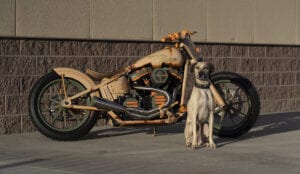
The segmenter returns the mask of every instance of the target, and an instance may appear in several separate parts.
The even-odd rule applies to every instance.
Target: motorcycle
[[[142,58],[130,65],[112,73],[100,73],[87,69],[85,73],[69,68],[55,68],[51,71],[40,78],[35,84],[30,92],[29,101],[29,106],[30,118],[35,126],[41,133],[50,138],[58,140],[75,140],[87,134],[95,124],[99,116],[106,119],[110,119],[115,126],[144,125],[153,125],[172,124],[180,122],[185,119],[186,113],[188,73],[190,68],[199,61],[203,61],[200,55],[200,50],[191,39],[191,36],[196,33],[185,30],[179,32],[175,32],[163,38],[162,41],[172,43],[173,46],[165,48]],[[214,112],[215,121],[214,126],[214,135],[221,137],[238,137],[249,131],[256,121],[258,117],[260,109],[260,102],[258,93],[253,84],[247,79],[238,74],[231,72],[219,72],[210,74],[210,84],[209,88],[213,95],[215,103]]]

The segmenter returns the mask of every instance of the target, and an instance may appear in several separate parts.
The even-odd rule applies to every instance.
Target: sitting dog
[[[212,66],[208,63],[204,62],[199,62],[194,65],[195,80],[195,84],[193,87],[192,93],[187,105],[187,118],[186,122],[185,131],[186,146],[194,149],[204,145],[208,146],[210,148],[216,148],[216,144],[214,143],[213,134],[213,122],[214,118],[213,113],[213,99],[212,94],[209,88],[210,84],[209,75],[212,70]]]

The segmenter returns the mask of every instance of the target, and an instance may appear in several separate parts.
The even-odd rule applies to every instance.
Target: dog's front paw
[[[192,145],[192,143],[188,142],[186,142],[185,145],[187,147],[191,147]]]
[[[211,149],[215,149],[217,147],[215,143],[208,143],[205,145]]]
[[[192,150],[197,149],[201,147],[198,145],[191,145],[191,148],[194,149]]]

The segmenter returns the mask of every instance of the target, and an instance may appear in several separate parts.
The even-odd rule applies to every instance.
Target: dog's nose
[[[199,79],[203,79],[202,80],[206,79],[206,73],[204,71],[200,71],[199,74]]]

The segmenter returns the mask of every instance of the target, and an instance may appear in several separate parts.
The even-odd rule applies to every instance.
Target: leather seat
[[[95,80],[99,80],[99,81],[104,78],[107,77],[109,77],[113,75],[114,74],[113,72],[101,73],[94,71],[90,69],[86,69],[85,73],[93,79]]]

